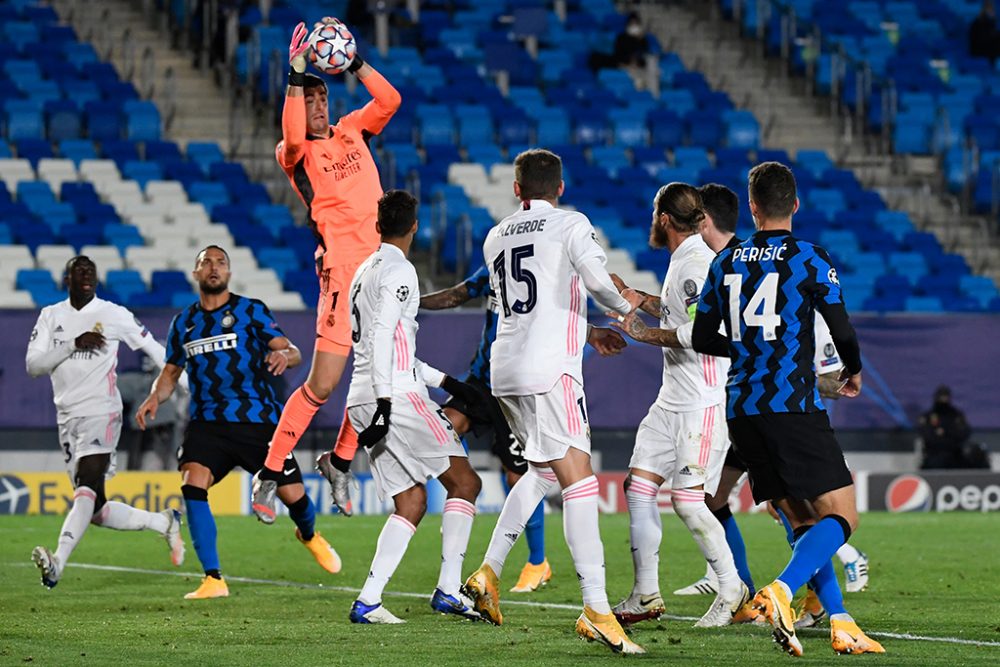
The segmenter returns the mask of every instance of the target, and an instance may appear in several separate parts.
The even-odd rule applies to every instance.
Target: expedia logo
[[[13,514],[23,514],[27,513],[30,499],[30,491],[24,482],[18,477],[10,475],[0,475],[0,515]]]
[[[928,482],[918,475],[902,475],[893,480],[889,485],[886,494],[886,508],[891,512],[930,511],[932,504],[932,490]]]

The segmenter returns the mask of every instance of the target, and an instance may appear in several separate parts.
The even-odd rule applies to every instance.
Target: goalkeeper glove
[[[307,30],[304,22],[300,22],[294,29],[291,41],[289,47],[289,62],[290,66],[289,79],[289,85],[296,86],[300,86],[304,85],[304,75],[307,64],[307,60],[306,55],[310,47],[308,39],[310,33]]]
[[[372,418],[370,425],[361,432],[358,436],[358,443],[365,448],[370,448],[385,438],[389,431],[391,408],[391,400],[384,398],[378,398],[376,410]]]

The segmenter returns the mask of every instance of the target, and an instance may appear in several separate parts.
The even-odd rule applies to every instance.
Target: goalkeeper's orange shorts
[[[347,356],[353,347],[349,289],[355,273],[362,261],[325,267],[319,273],[320,292],[317,310],[316,350]]]

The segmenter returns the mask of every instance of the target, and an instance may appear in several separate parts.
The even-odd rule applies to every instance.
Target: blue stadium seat
[[[123,109],[125,116],[126,135],[128,139],[135,141],[147,141],[160,139],[161,122],[159,113],[154,103],[147,101],[129,100],[124,103]]]
[[[27,139],[42,139],[44,135],[44,118],[42,112],[42,106],[40,102],[25,100],[8,100],[5,104],[6,137],[12,140]]]

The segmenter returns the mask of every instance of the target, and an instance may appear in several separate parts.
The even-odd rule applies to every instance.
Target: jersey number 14
[[[775,340],[777,327],[781,325],[781,316],[776,312],[777,290],[779,277],[777,273],[768,273],[764,277],[757,289],[753,294],[742,313],[742,324],[741,321],[740,304],[743,276],[738,274],[728,274],[724,276],[724,284],[728,288],[731,341],[740,341],[742,337],[742,327],[762,327],[764,340]]]

